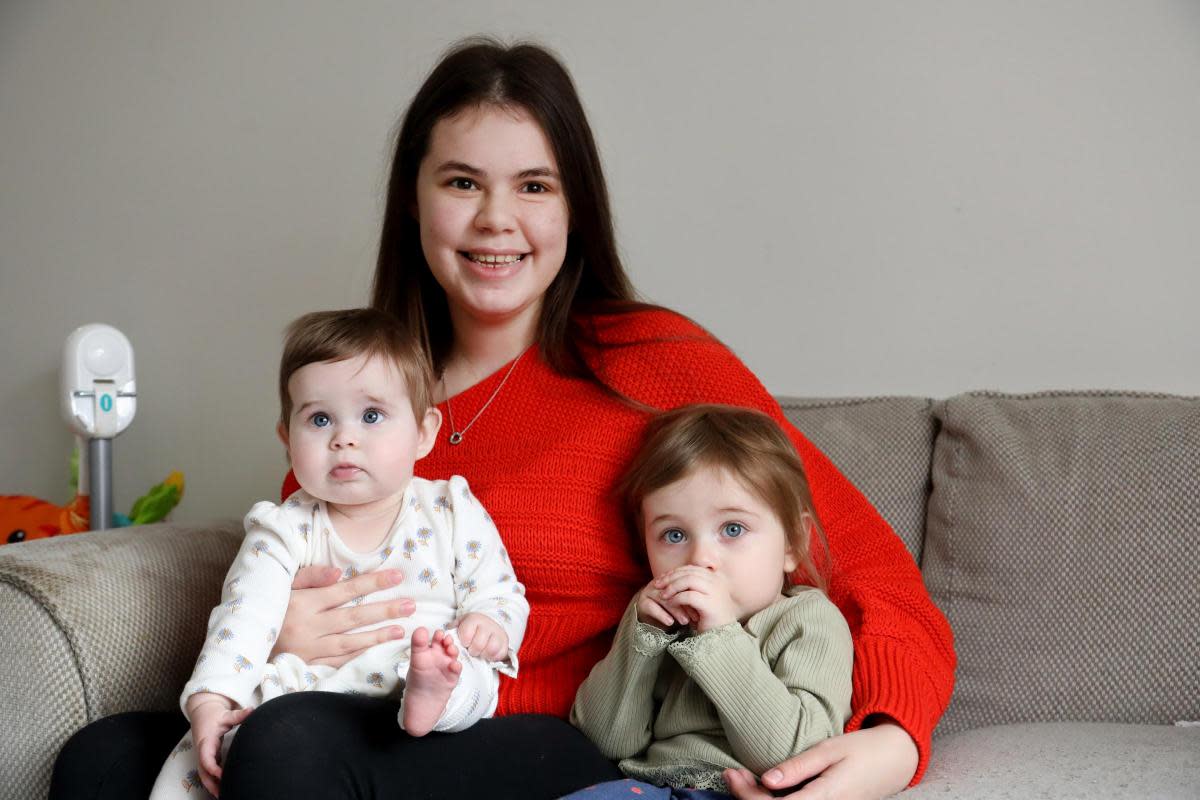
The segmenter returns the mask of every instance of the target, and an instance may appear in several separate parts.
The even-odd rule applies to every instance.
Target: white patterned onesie
[[[211,613],[206,641],[181,698],[181,706],[196,692],[213,692],[231,698],[238,707],[256,706],[285,693],[313,690],[385,696],[401,691],[408,671],[411,633],[418,627],[447,630],[454,621],[471,612],[488,615],[508,633],[509,655],[503,662],[487,662],[458,649],[463,669],[435,731],[460,731],[495,712],[500,672],[516,678],[518,653],[530,609],[493,522],[461,476],[445,481],[430,481],[414,477],[406,489],[401,512],[388,537],[374,551],[359,553],[346,548],[330,522],[325,504],[300,489],[282,505],[257,502],[245,519],[246,537],[228,573],[219,606]],[[309,665],[287,652],[267,661],[285,614],[294,576],[299,568],[312,565],[340,567],[344,579],[382,568],[402,570],[405,579],[398,585],[355,599],[346,605],[408,597],[416,602],[413,616],[359,628],[366,630],[400,622],[406,631],[405,638],[377,645],[342,666]],[[158,778],[151,799],[209,796],[197,777],[198,760],[189,731],[170,755]],[[236,729],[224,737],[222,755],[227,751]]]

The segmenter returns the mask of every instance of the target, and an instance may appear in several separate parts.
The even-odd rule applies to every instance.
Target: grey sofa
[[[975,392],[936,402],[925,398],[782,399],[786,414],[846,472],[901,535],[955,631],[959,659],[955,695],[935,734],[933,760],[923,783],[905,798],[1200,797],[1200,727],[1184,725],[1200,717],[1200,399],[1126,393],[1048,393],[1018,396]],[[205,525],[158,525],[0,547],[0,612],[5,622],[0,654],[0,798],[44,797],[56,752],[71,733],[90,721],[130,709],[172,709],[198,650],[206,619],[242,533],[236,520]]]

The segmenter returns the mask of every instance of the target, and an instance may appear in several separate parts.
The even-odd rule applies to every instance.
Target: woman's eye
[[[449,185],[453,188],[466,191],[475,188],[475,185],[473,181],[467,178],[461,177],[450,179]]]
[[[663,533],[662,537],[667,543],[676,544],[683,542],[686,538],[684,532],[678,529],[669,529]]]
[[[744,532],[744,527],[741,523],[731,522],[725,524],[722,529],[722,534],[727,537],[734,538],[740,537]]]
[[[314,414],[310,417],[310,421],[313,426],[320,428],[328,426],[331,422],[330,418],[327,414],[318,412]]]
[[[523,188],[523,190],[528,193],[543,193],[548,191],[548,187],[544,184],[537,182],[529,182]]]
[[[382,413],[376,409],[368,409],[363,414],[362,421],[367,424],[376,424],[382,420]]]

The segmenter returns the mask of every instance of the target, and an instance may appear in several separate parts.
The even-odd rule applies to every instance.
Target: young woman
[[[756,800],[816,777],[790,796],[882,797],[918,780],[928,758],[931,732],[950,698],[954,665],[951,634],[902,544],[866,500],[800,432],[787,423],[773,398],[729,350],[693,322],[666,310],[638,304],[616,253],[607,193],[595,143],[571,79],[561,64],[541,47],[472,40],[457,45],[432,71],[405,113],[392,168],[372,303],[397,315],[429,348],[439,380],[439,407],[448,424],[417,471],[421,476],[463,474],[492,515],[527,589],[532,612],[522,651],[521,678],[501,683],[498,716],[452,737],[407,738],[396,731],[394,702],[328,694],[299,706],[285,696],[260,707],[243,725],[223,770],[222,797],[475,796],[553,797],[620,775],[565,719],[579,685],[608,649],[626,602],[649,578],[613,488],[653,412],[701,401],[761,409],[782,425],[804,463],[829,540],[832,562],[828,594],[847,619],[854,641],[853,701],[846,731],[761,775],[731,774],[729,789],[742,800]],[[403,636],[402,624],[351,635],[352,627],[401,616],[399,603],[344,609],[341,604],[401,576],[378,573],[336,583],[336,576],[301,571],[276,648],[310,662],[338,664],[385,638]],[[178,740],[183,724],[140,714],[99,721],[69,742],[56,767],[54,798],[96,792],[97,775],[132,775],[131,762],[162,763],[156,740],[167,727]],[[283,746],[308,758],[270,759]]]

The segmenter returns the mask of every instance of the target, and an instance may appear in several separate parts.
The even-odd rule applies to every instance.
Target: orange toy
[[[0,544],[15,543],[90,530],[90,507],[89,496],[76,492],[74,498],[65,506],[58,506],[37,498],[22,495],[0,496]],[[138,498],[127,516],[119,513],[112,514],[111,528],[160,522],[180,502],[184,489],[184,475],[174,470],[164,481],[152,487],[146,495]]]
[[[13,543],[84,531],[89,529],[89,497],[77,494],[68,505],[61,507],[39,499],[27,496],[0,496],[0,543]]]

